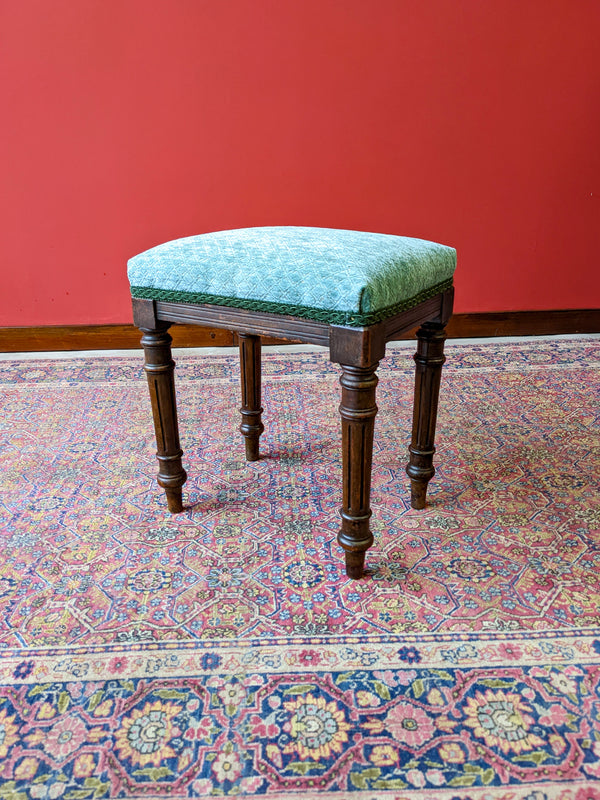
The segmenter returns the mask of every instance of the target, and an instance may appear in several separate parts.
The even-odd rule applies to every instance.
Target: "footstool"
[[[322,228],[283,226],[220,231],[169,241],[133,257],[128,264],[135,323],[141,330],[157,442],[158,482],[165,491],[170,512],[182,512],[182,487],[186,480],[179,439],[170,328],[173,323],[195,324],[237,331],[241,358],[241,432],[245,438],[246,460],[259,459],[259,438],[264,429],[261,419],[261,336],[328,346],[330,359],[341,366],[342,485],[341,528],[337,539],[344,550],[347,576],[356,579],[363,576],[365,553],[372,544],[370,496],[377,364],[385,355],[386,343],[417,326],[416,377],[412,433],[407,470],[411,483],[411,506],[419,510],[425,506],[427,485],[433,474],[434,439],[446,325],[452,313],[453,293],[452,282],[457,252],[450,247],[423,240],[386,234]]]

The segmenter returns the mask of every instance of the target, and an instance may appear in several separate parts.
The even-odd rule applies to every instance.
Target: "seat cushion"
[[[303,227],[259,227],[215,232],[174,240],[148,250],[132,258],[127,265],[133,297],[198,304],[212,304],[291,315],[339,325],[358,326],[370,325],[409,308],[450,287],[456,264],[456,252],[453,248],[423,240],[393,235],[345,230]]]

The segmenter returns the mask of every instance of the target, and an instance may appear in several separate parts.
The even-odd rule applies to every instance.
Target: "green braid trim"
[[[223,296],[199,292],[191,292],[145,287],[131,286],[132,297],[169,302],[177,302],[197,305],[204,304],[238,308],[255,311],[298,317],[336,325],[355,327],[369,326],[409,309],[432,297],[445,291],[453,286],[451,278],[424,290],[411,298],[372,312],[366,313],[325,309],[275,302]]]

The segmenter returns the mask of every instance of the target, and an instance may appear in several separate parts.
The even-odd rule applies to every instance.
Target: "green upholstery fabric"
[[[216,304],[292,315],[342,325],[359,326],[371,324],[415,305],[449,287],[456,265],[456,252],[453,248],[422,240],[393,235],[334,229],[299,227],[262,227],[214,232],[167,242],[132,258],[127,267],[133,296],[168,301]]]

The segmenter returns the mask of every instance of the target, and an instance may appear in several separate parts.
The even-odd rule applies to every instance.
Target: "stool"
[[[132,258],[128,265],[135,324],[141,329],[157,444],[158,484],[165,489],[169,511],[182,512],[182,487],[186,480],[179,440],[170,329],[172,323],[196,324],[236,331],[240,339],[242,418],[240,429],[245,439],[246,460],[259,459],[259,438],[264,429],[261,419],[261,336],[327,346],[331,361],[340,364],[343,480],[342,485],[341,529],[337,538],[345,553],[347,575],[354,580],[363,576],[365,552],[372,545],[370,493],[377,369],[388,341],[417,326],[416,377],[412,434],[407,471],[411,481],[411,506],[424,509],[428,482],[434,474],[434,438],[445,335],[444,329],[452,313],[453,294],[452,279],[456,264],[456,250],[439,244],[395,235],[320,228],[294,227],[263,227],[208,233],[167,242]]]

